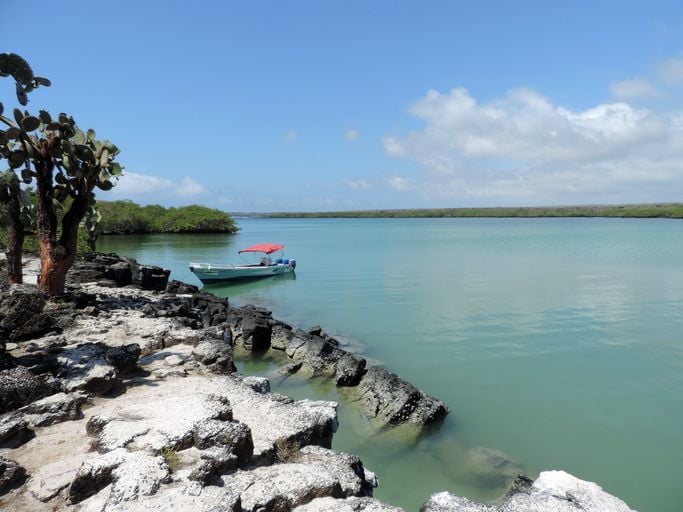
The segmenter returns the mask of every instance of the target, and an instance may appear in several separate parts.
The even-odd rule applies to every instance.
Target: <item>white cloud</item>
[[[299,137],[299,135],[298,131],[294,130],[290,130],[290,131],[286,133],[283,139],[285,142],[292,143],[298,141]]]
[[[368,190],[372,189],[371,183],[364,179],[353,180],[349,179],[344,179],[343,183],[350,188],[360,190]]]
[[[656,96],[657,92],[654,86],[647,81],[641,78],[635,78],[612,83],[610,89],[616,98],[624,100]]]
[[[111,192],[113,196],[124,198],[138,198],[148,195],[154,195],[175,196],[179,198],[195,197],[206,192],[205,188],[190,177],[183,177],[179,183],[166,178],[132,172],[125,172]]]
[[[673,85],[683,85],[683,56],[667,60],[663,62],[659,65],[659,71],[662,79],[665,83]]]
[[[516,89],[488,103],[480,104],[462,87],[443,94],[431,90],[413,105],[410,111],[425,123],[423,129],[400,136],[388,134],[383,141],[388,156],[413,160],[425,171],[418,180],[394,177],[386,182],[394,190],[415,190],[430,198],[457,198],[490,203],[495,199],[500,203],[539,204],[597,201],[659,201],[683,192],[683,112],[658,113],[647,109],[634,107],[625,102],[605,103],[580,111],[554,104],[539,93],[528,89]]]
[[[347,141],[351,142],[355,141],[358,137],[358,131],[354,129],[348,129],[345,134],[345,137]]]
[[[388,136],[383,139],[383,144],[386,151],[389,156],[394,157],[404,157],[407,153],[405,149],[398,140],[390,136]]]
[[[409,191],[414,189],[414,186],[408,179],[397,176],[392,176],[388,178],[387,177],[386,181],[389,186],[395,190],[400,191]]]
[[[199,195],[207,191],[205,188],[190,177],[184,177],[181,181],[180,186],[176,193],[183,197],[191,197]]]

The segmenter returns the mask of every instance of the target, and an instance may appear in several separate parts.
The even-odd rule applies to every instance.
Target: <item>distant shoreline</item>
[[[597,205],[575,206],[525,207],[450,208],[420,209],[392,209],[316,212],[235,213],[230,214],[236,217],[269,218],[541,218],[596,217],[619,218],[660,218],[683,219],[683,203],[662,203],[658,204]]]

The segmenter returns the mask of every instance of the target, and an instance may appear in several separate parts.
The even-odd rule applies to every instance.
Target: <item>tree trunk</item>
[[[10,220],[8,227],[8,238],[6,251],[8,280],[9,284],[19,284],[23,283],[22,259],[22,255],[25,232],[21,217],[20,189],[18,179],[15,177],[9,185],[9,197],[4,206],[6,213]]]
[[[84,217],[89,203],[90,191],[93,185],[86,179],[79,180],[78,188],[71,189],[71,205],[61,221],[61,235],[57,240],[58,226],[58,221],[53,200],[54,191],[53,178],[54,164],[48,147],[35,162],[36,180],[37,222],[38,239],[41,258],[41,273],[39,285],[41,291],[50,296],[64,294],[66,275],[76,258],[77,250],[79,224]]]
[[[53,201],[53,178],[52,173],[54,167],[50,156],[47,155],[36,162],[36,180],[37,228],[41,262],[41,271],[39,283],[40,290],[49,296],[64,294],[66,272],[73,262],[75,255],[70,255],[67,249],[61,245],[57,239],[57,218]]]
[[[40,207],[39,211],[39,243],[41,251],[41,276],[39,285],[41,290],[49,296],[64,294],[66,275],[74,262],[77,254],[79,224],[85,214],[88,202],[87,193],[79,193],[73,200],[69,209],[62,219],[61,239],[55,240],[57,231],[43,232],[40,228]]]
[[[54,296],[63,294],[65,290],[65,281],[67,272],[73,262],[73,258],[63,258],[55,257],[55,255],[63,252],[59,247],[51,251],[49,250],[44,253],[41,246],[41,272],[39,284],[40,290],[49,296]]]

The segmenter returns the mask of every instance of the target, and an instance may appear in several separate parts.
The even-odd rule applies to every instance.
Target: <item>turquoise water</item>
[[[683,456],[683,265],[679,262],[683,243],[683,221],[596,219],[238,219],[242,231],[236,235],[109,236],[101,240],[98,250],[113,251],[173,269],[172,278],[198,283],[187,267],[189,261],[235,262],[239,248],[261,241],[286,243],[288,257],[297,259],[296,277],[211,289],[237,304],[252,302],[271,308],[276,316],[302,328],[318,325],[445,402],[452,411],[439,430],[416,440],[407,432],[377,435],[349,404],[340,408],[341,427],[333,447],[356,452],[381,479],[375,496],[414,511],[433,490],[446,490],[480,499],[493,499],[502,492],[505,481],[477,466],[466,453],[479,445],[504,452],[531,476],[544,469],[562,469],[597,483],[640,511],[679,512],[683,498],[680,473]],[[279,387],[293,395],[342,399],[326,382],[308,384],[293,377]],[[246,370],[266,372],[275,363],[268,360],[246,365]]]

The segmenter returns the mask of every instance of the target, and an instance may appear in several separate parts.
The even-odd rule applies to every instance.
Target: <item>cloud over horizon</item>
[[[179,183],[169,179],[156,176],[132,172],[125,172],[116,185],[110,192],[114,199],[144,199],[150,195],[153,200],[158,200],[159,195],[163,195],[164,197],[179,200],[186,199],[199,196],[207,192],[204,186],[197,182],[192,178],[188,176],[182,177]]]
[[[346,186],[352,189],[361,190],[369,190],[373,188],[371,183],[365,179],[344,179],[343,182]]]
[[[423,171],[411,188],[398,187],[406,177],[393,177],[389,184],[396,190],[419,190],[425,197],[508,203],[546,204],[591,201],[625,202],[645,200],[649,197],[664,200],[683,194],[683,113],[679,111],[661,112],[635,107],[624,101],[604,103],[579,111],[553,103],[538,92],[525,88],[513,89],[503,96],[486,103],[479,103],[465,88],[456,88],[445,94],[432,90],[413,104],[409,112],[424,123],[423,129],[402,135],[387,135],[383,141],[385,152],[390,157],[408,159],[418,164]],[[624,99],[651,93],[645,81],[631,80],[612,85],[613,92]]]
[[[669,85],[683,85],[683,54],[681,56],[663,61],[659,65],[658,69],[662,80]]]
[[[610,84],[610,89],[616,98],[623,100],[652,97],[657,95],[658,93],[655,87],[645,79],[639,78],[630,79],[621,81]]]

